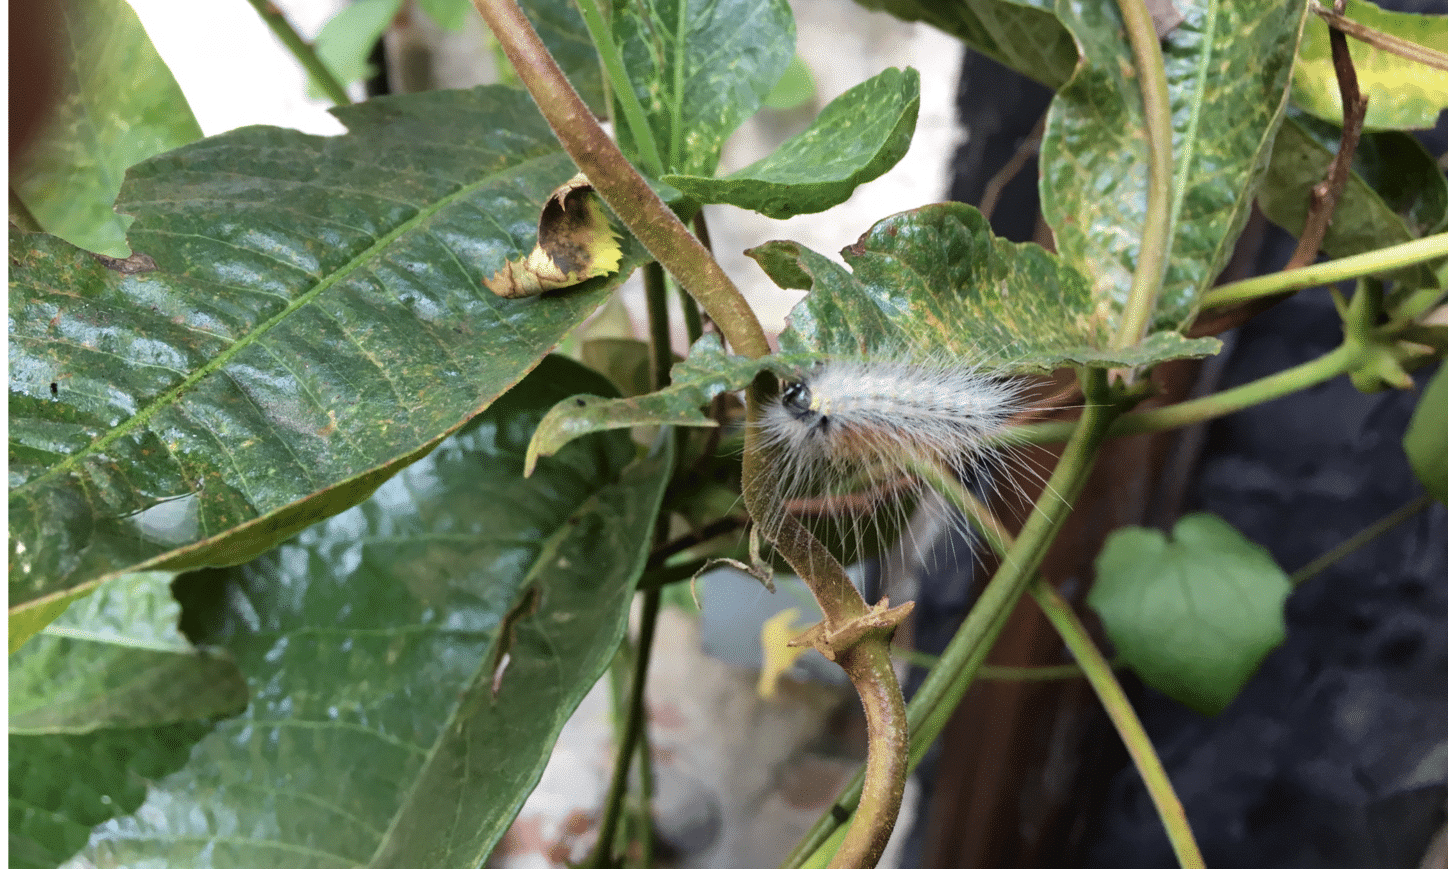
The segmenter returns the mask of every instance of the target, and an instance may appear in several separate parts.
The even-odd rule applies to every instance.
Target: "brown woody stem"
[[[735,351],[754,359],[769,354],[768,343],[757,317],[719,264],[650,187],[605,132],[554,61],[535,30],[514,0],[473,0],[476,7],[493,32],[515,70],[566,151],[608,205],[653,256],[708,313]]]

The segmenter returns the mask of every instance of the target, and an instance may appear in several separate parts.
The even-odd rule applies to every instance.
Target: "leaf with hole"
[[[552,193],[545,203],[539,218],[536,245],[526,258],[505,263],[503,268],[483,280],[484,286],[502,298],[521,298],[538,295],[544,292],[574,286],[590,278],[605,276],[617,270],[622,250],[605,208],[584,175],[579,173]]]
[[[1214,339],[1188,340],[1173,332],[1159,332],[1137,347],[1114,351],[1104,349],[1116,317],[1110,297],[1097,299],[1085,277],[1036,244],[1017,244],[995,237],[977,209],[960,203],[943,203],[900,213],[879,221],[855,243],[841,252],[849,269],[794,242],[770,242],[748,252],[781,287],[811,290],[789,315],[789,326],[780,336],[780,348],[787,352],[853,357],[871,353],[924,357],[961,356],[1000,371],[1051,370],[1062,365],[1145,365],[1171,358],[1210,355],[1220,346]]]

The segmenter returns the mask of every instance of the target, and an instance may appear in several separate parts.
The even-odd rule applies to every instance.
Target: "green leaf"
[[[1349,38],[1349,46],[1360,92],[1368,98],[1365,126],[1370,129],[1431,129],[1448,103],[1448,73],[1376,47],[1368,43]],[[1293,101],[1308,113],[1341,126],[1342,120],[1341,98],[1331,58],[1329,26],[1315,15],[1309,17],[1293,82]],[[1434,50],[1448,53],[1448,16],[1415,14],[1386,11],[1366,0],[1349,0],[1343,13],[1351,20]]]
[[[1349,178],[1321,246],[1326,253],[1338,258],[1376,250],[1441,230],[1448,217],[1448,182],[1432,157],[1412,138],[1399,132],[1364,135]],[[1323,180],[1336,150],[1338,134],[1311,118],[1289,116],[1278,134],[1259,197],[1260,206],[1269,219],[1296,235],[1301,233],[1311,199],[1311,188]],[[1437,287],[1440,281],[1430,263],[1390,272],[1384,276],[1415,287]]]
[[[1177,330],[1193,319],[1201,292],[1210,286],[1227,260],[1244,225],[1285,104],[1294,52],[1306,5],[1264,0],[1221,2],[1183,0],[1174,4],[1187,20],[1164,39],[1163,50],[1174,129],[1173,240],[1152,329]],[[1095,297],[1121,305],[1130,291],[1146,214],[1147,144],[1139,81],[1115,3],[1061,4],[1057,10],[1083,47],[1086,61],[1053,101],[1042,146],[1042,204],[1063,261],[1089,275]]]
[[[147,779],[167,775],[183,765],[192,746],[210,730],[210,718],[238,713],[247,704],[247,685],[234,663],[225,654],[199,651],[176,631],[180,608],[170,594],[170,574],[136,574],[109,584],[70,609],[10,661],[10,853],[13,866],[52,867],[71,857],[84,845],[92,826],[140,807]]]
[[[188,576],[187,610],[208,640],[225,646],[245,673],[255,698],[245,715],[222,723],[198,745],[185,769],[153,785],[142,813],[100,826],[81,858],[97,865],[225,863],[260,866],[325,867],[356,865],[442,868],[481,866],[540,775],[563,723],[612,658],[624,634],[634,584],[643,566],[670,463],[667,454],[632,462],[636,450],[625,433],[608,434],[572,445],[524,481],[520,475],[524,446],[543,411],[571,391],[608,389],[601,377],[565,360],[550,357],[527,379],[441,448],[384,485],[365,504],[306,530],[283,547],[243,567]]]
[[[323,26],[314,43],[318,57],[344,87],[368,78],[376,72],[368,61],[378,41],[400,10],[403,0],[354,0],[345,6]],[[314,82],[310,87],[319,91]]]
[[[613,21],[614,34],[668,171],[682,174],[712,176],[724,141],[742,122],[754,114],[783,73],[794,54],[795,24],[787,0],[715,0],[709,3],[685,0],[659,0],[645,4],[625,4],[616,10]],[[625,125],[619,132],[625,150],[634,150]]]
[[[112,582],[74,605],[10,660],[10,734],[81,733],[104,729],[153,726],[235,713],[246,705],[246,687],[234,664],[224,656],[198,652],[176,629],[181,610],[170,593],[171,574],[140,573]]]
[[[419,5],[440,27],[452,32],[461,32],[469,16],[474,8],[470,0],[419,0]]]
[[[79,852],[85,845],[94,826],[137,810],[145,799],[147,784],[183,767],[192,749],[212,728],[207,722],[184,722],[149,728],[111,729],[80,734],[12,735],[9,740],[10,806],[9,866],[18,869],[53,869]]]
[[[10,313],[10,601],[12,614],[121,573],[142,569],[241,563],[313,523],[357,503],[516,383],[648,255],[629,237],[619,272],[556,295],[505,301],[482,288],[481,279],[533,248],[537,217],[548,194],[576,171],[526,94],[497,86],[385,98],[336,110],[351,132],[327,139],[275,128],[251,127],[209,139],[133,168],[121,201],[138,219],[130,234],[137,251],[155,260],[156,270],[127,275],[111,271],[60,241],[41,235],[12,235]]]
[[[57,103],[42,134],[33,142],[19,163],[12,163],[11,186],[42,228],[84,249],[120,259],[131,255],[124,236],[131,220],[112,209],[127,168],[145,159],[201,138],[201,131],[177,83],[153,47],[137,17],[125,0],[79,0],[56,7],[65,41],[59,46],[62,77]]]
[[[726,354],[719,336],[710,334],[702,337],[693,345],[688,358],[670,369],[670,387],[647,394],[625,398],[611,398],[592,395],[571,396],[550,410],[539,425],[528,449],[525,473],[529,473],[539,457],[553,455],[567,443],[588,433],[649,425],[715,427],[718,422],[701,412],[702,408],[723,392],[742,389],[762,370],[780,370],[785,363],[779,355],[756,360]]]
[[[1019,2],[1008,0],[857,0],[862,6],[887,12],[906,21],[923,21],[961,39],[975,50],[1054,90],[1066,82],[1075,70],[1079,54],[1071,35],[1059,20],[1051,2]]]
[[[770,242],[748,252],[781,287],[812,290],[790,313],[789,326],[779,337],[782,351],[852,357],[878,352],[924,357],[955,356],[978,360],[990,367],[1007,371],[1048,370],[1067,364],[1122,366],[1145,365],[1171,358],[1208,355],[1220,346],[1213,340],[1188,340],[1172,332],[1155,335],[1139,346],[1115,352],[1105,349],[1113,318],[1104,317],[1084,277],[1036,244],[1016,244],[993,236],[985,219],[972,206],[947,202],[897,214],[877,222],[859,241],[840,252],[852,271],[794,242]]]
[[[1152,528],[1122,528],[1111,535],[1096,562],[1096,582],[1087,598],[1122,657],[1150,686],[1201,712],[1212,715],[1222,710],[1240,691],[1267,653],[1285,639],[1283,607],[1292,585],[1268,553],[1214,514],[1197,513],[1181,518],[1169,538]]]
[[[919,75],[914,69],[901,70],[890,68],[846,92],[829,104],[806,131],[784,143],[773,154],[723,179],[697,176],[667,175],[661,180],[702,203],[725,203],[757,211],[777,220],[826,210],[847,200],[857,187],[884,174],[907,153],[920,106]]]
[[[807,65],[796,52],[779,80],[765,98],[763,107],[775,110],[785,111],[797,108],[814,99],[818,93],[813,75]]]
[[[1433,497],[1448,505],[1448,435],[1448,370],[1448,365],[1441,365],[1423,392],[1403,440],[1404,448],[1415,474]]]

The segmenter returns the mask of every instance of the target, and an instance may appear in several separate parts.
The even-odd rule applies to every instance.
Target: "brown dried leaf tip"
[[[622,253],[620,242],[609,221],[606,211],[586,177],[580,173],[554,191],[545,204],[540,215],[537,245],[526,258],[509,262],[501,269],[483,281],[484,286],[502,298],[519,298],[537,295],[546,291],[572,286],[594,277],[610,274],[617,271]]]

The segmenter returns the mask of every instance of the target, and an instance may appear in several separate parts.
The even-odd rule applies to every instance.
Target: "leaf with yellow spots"
[[[1448,72],[1405,55],[1448,54],[1448,16],[1387,11],[1366,0],[1351,0],[1343,11],[1348,20],[1378,32],[1377,39],[1384,47],[1357,40],[1351,41],[1350,50],[1361,91],[1368,99],[1365,126],[1369,129],[1431,129],[1448,103]],[[1338,126],[1342,124],[1342,104],[1331,56],[1328,24],[1314,14],[1308,19],[1292,84],[1293,101],[1304,110]]]
[[[586,177],[580,173],[555,190],[545,203],[540,215],[537,244],[526,258],[509,262],[482,283],[500,298],[516,298],[534,296],[550,290],[573,286],[591,278],[611,274],[618,270],[622,254],[620,242],[609,221],[607,213]]]

